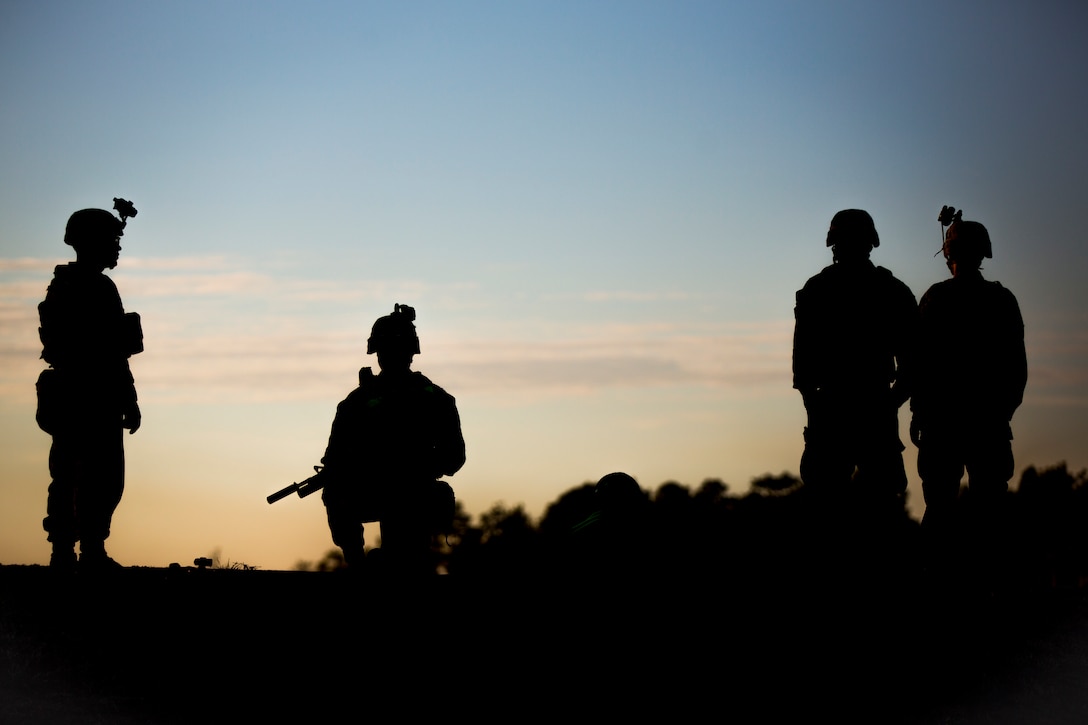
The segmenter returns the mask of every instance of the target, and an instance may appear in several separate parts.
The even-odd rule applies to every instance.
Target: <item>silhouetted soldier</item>
[[[368,342],[367,354],[376,354],[380,371],[376,376],[368,366],[360,369],[359,386],[339,404],[322,464],[323,496],[333,541],[342,549],[348,567],[358,567],[364,560],[363,522],[380,521],[382,562],[398,571],[435,573],[430,557],[431,537],[439,523],[448,524],[453,512],[452,489],[438,478],[456,473],[466,461],[465,446],[455,399],[419,372],[410,370],[414,355],[420,351],[413,308],[397,304],[392,314],[377,319]]]
[[[801,478],[810,495],[841,495],[853,479],[864,493],[902,500],[907,484],[898,425],[898,409],[910,396],[913,347],[917,323],[917,306],[913,292],[887,269],[870,262],[870,251],[880,244],[872,217],[861,209],[847,209],[834,214],[825,243],[833,250],[833,263],[808,280],[796,296],[793,353],[793,386],[801,393],[806,410],[805,447],[800,466]]]
[[[991,238],[982,223],[961,220],[962,213],[946,206],[941,213],[942,226],[950,222],[942,249],[952,278],[932,285],[920,300],[920,335],[918,384],[912,400],[911,440],[918,448],[918,465],[926,508],[921,525],[933,546],[947,545],[963,474],[967,471],[971,505],[985,527],[994,525],[1014,471],[1011,420],[1021,401],[1028,380],[1023,321],[1015,295],[998,282],[985,280],[980,271],[983,258],[992,258]]]
[[[124,486],[123,429],[135,433],[142,420],[128,358],[144,349],[138,314],[125,313],[115,283],[102,272],[117,265],[126,218],[137,213],[128,201],[114,199],[120,218],[103,209],[83,209],[70,215],[63,240],[75,249],[76,261],[57,266],[44,301],[39,304],[42,357],[50,366],[38,380],[39,405],[37,415],[38,425],[53,438],[48,462],[52,481],[48,489],[47,512],[43,524],[52,545],[51,567],[72,568],[76,564],[75,543],[80,542],[79,569],[119,568],[105,552],[104,541],[109,537],[113,513],[120,501]]]

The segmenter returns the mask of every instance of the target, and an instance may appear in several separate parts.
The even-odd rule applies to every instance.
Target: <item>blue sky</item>
[[[33,424],[33,382],[39,369],[36,310],[54,265],[72,257],[60,239],[69,213],[123,196],[140,209],[128,228],[115,278],[127,308],[143,315],[147,351],[132,360],[146,423],[127,443],[128,489],[117,516],[110,552],[126,564],[162,565],[212,553],[266,568],[287,568],[331,548],[318,498],[266,505],[264,495],[306,474],[322,455],[335,405],[351,389],[372,321],[400,302],[416,306],[423,349],[414,366],[454,393],[462,413],[470,462],[450,482],[472,514],[500,501],[538,514],[562,492],[614,470],[627,470],[646,488],[720,477],[738,494],[759,474],[797,471],[805,415],[789,378],[793,293],[831,259],[823,240],[833,212],[852,206],[871,211],[882,238],[873,260],[892,269],[918,295],[944,277],[937,212],[948,203],[990,228],[996,254],[983,271],[1017,293],[1027,325],[1030,382],[1014,427],[1017,464],[1085,466],[1087,330],[1082,206],[1088,166],[1088,55],[1081,36],[1088,11],[1080,3],[626,2],[313,2],[10,2],[0,8],[0,327],[0,496],[0,563],[44,563],[49,552],[42,530],[49,438]],[[909,445],[913,511],[922,506]]]

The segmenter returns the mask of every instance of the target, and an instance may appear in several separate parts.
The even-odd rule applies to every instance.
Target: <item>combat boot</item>
[[[72,571],[76,568],[77,560],[74,542],[53,542],[52,551],[49,565],[51,569],[61,572],[67,572]]]
[[[83,541],[80,548],[79,567],[81,571],[109,571],[123,568],[123,566],[108,556],[104,548],[104,541],[95,541],[89,542]]]

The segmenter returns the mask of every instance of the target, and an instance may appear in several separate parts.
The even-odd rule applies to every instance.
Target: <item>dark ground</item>
[[[378,715],[460,721],[560,717],[576,720],[667,717],[674,723],[713,718],[734,722],[979,723],[1088,723],[1088,598],[1079,587],[1025,589],[998,593],[930,587],[919,581],[785,584],[764,578],[733,581],[703,577],[601,583],[437,577],[422,583],[314,572],[128,568],[109,575],[59,577],[43,566],[0,566],[0,724],[173,724],[298,719],[309,724]]]

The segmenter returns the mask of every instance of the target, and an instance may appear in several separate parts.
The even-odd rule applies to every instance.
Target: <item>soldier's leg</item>
[[[918,471],[922,482],[923,496],[926,507],[923,517],[923,525],[932,527],[946,524],[954,514],[965,467],[957,445],[951,441],[929,439],[919,448],[917,459]]]
[[[75,544],[78,538],[75,497],[79,473],[79,457],[75,445],[77,441],[70,436],[58,433],[54,435],[49,455],[49,471],[52,480],[48,488],[45,517],[43,521],[43,527],[52,546],[50,565],[59,568],[70,568],[76,564]]]
[[[360,521],[355,500],[347,486],[335,486],[330,483],[322,490],[322,499],[325,507],[332,540],[343,552],[345,563],[350,567],[359,567],[365,562],[364,528]]]
[[[967,534],[972,546],[971,557],[977,571],[992,587],[996,578],[1002,576],[1012,555],[1009,538],[1006,534],[1008,494],[1008,482],[1014,474],[1014,461],[1010,440],[1002,438],[979,440],[972,446],[966,465],[969,484],[969,527]]]
[[[903,457],[904,446],[897,435],[884,436],[879,440],[874,439],[865,443],[859,451],[859,462],[853,488],[856,500],[855,509],[860,520],[856,524],[865,539],[878,545],[869,551],[870,555],[878,558],[903,549],[906,544],[900,539],[906,535],[906,491],[908,482]]]
[[[919,449],[917,461],[919,474],[922,480],[923,496],[926,507],[921,524],[924,550],[923,555],[931,571],[951,575],[958,564],[959,557],[957,512],[960,484],[964,471],[964,466],[959,448],[955,441],[938,439],[930,437]]]
[[[328,520],[333,542],[342,550],[345,564],[350,567],[357,567],[362,566],[365,560],[364,526],[352,517],[341,517],[332,509],[327,507]]]
[[[123,438],[124,431],[118,422],[87,429],[82,444],[83,449],[84,471],[75,494],[75,504],[80,539],[81,565],[115,566],[114,562],[106,555],[104,543],[110,534],[113,516],[123,494],[125,469]]]
[[[423,512],[417,508],[408,509],[392,506],[381,521],[381,547],[386,561],[391,570],[408,575],[424,575],[436,573],[431,551],[431,532]]]
[[[1014,462],[1011,441],[1006,439],[979,441],[972,446],[966,462],[971,499],[976,502],[982,510],[988,510],[1000,505],[1008,491],[1008,483],[1014,473]]]
[[[897,503],[903,501],[908,482],[902,452],[905,448],[897,436],[894,440],[874,441],[866,445],[859,455],[858,471],[855,480],[863,494],[879,501]]]
[[[845,559],[844,552],[852,546],[848,523],[852,518],[850,514],[849,488],[855,464],[846,442],[832,429],[809,426],[805,431],[805,446],[801,461],[800,472],[803,485],[798,492],[801,505],[794,532],[797,540],[805,542],[805,546],[795,553],[795,564],[804,577],[814,584],[826,585],[842,573]]]
[[[855,467],[855,462],[851,459],[848,446],[831,431],[819,429],[811,426],[804,429],[805,446],[800,463],[800,476],[808,494],[815,497],[826,498],[842,491],[850,481]]]

